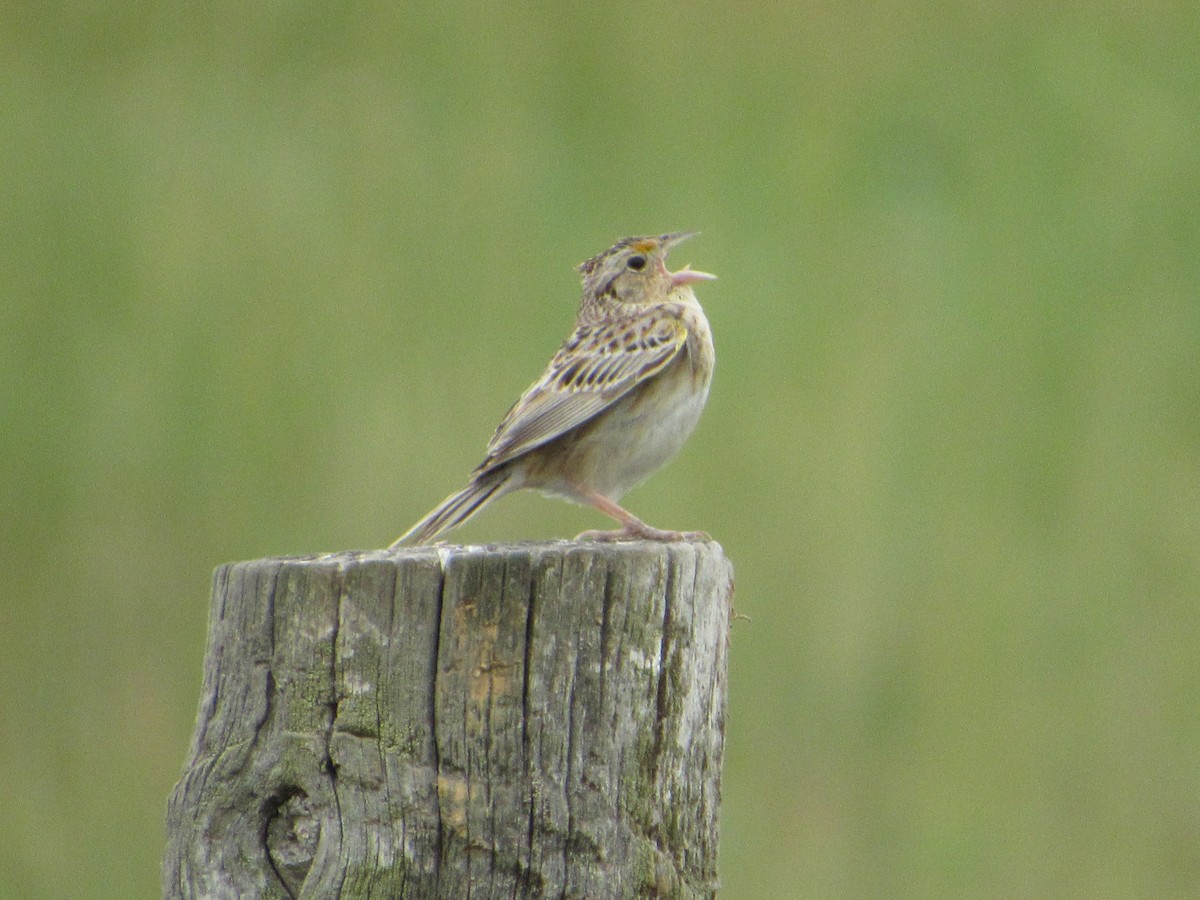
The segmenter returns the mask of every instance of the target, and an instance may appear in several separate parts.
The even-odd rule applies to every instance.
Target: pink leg
[[[711,539],[707,533],[671,531],[654,528],[603,495],[586,488],[578,488],[580,497],[594,507],[619,523],[623,527],[616,531],[586,531],[577,536],[575,540],[616,541],[627,539],[641,539],[665,542],[682,541],[706,541]]]

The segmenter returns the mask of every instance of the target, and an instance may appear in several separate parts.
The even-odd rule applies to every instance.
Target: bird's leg
[[[687,541],[705,541],[710,540],[709,534],[702,532],[686,532],[663,530],[652,527],[608,498],[594,491],[584,488],[577,488],[579,495],[583,500],[619,523],[622,527],[615,531],[596,530],[586,531],[576,536],[576,540],[607,541],[617,541],[629,539],[640,539],[664,542]]]

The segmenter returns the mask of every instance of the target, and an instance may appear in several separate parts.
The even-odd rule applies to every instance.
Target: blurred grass
[[[0,897],[144,897],[156,893],[165,799],[183,761],[196,706],[211,567],[228,559],[385,544],[463,479],[500,416],[569,329],[577,290],[571,266],[626,233],[697,227],[705,233],[678,257],[722,276],[702,291],[721,357],[709,413],[681,458],[628,500],[650,522],[712,531],[737,565],[739,622],[735,628],[721,863],[725,897],[1186,897],[1200,884],[1200,465],[1200,26],[1187,5],[888,4],[876,7],[592,4],[582,7],[407,4],[402,11],[295,3],[189,6],[12,3],[0,11],[0,285],[0,483],[9,599],[1,607],[0,778],[6,786]],[[518,495],[462,530],[474,541],[566,535],[602,524],[590,512]]]

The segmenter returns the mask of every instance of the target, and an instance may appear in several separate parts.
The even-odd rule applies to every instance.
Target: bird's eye
[[[634,255],[628,259],[627,264],[628,268],[634,271],[641,271],[645,266],[647,261],[645,256],[639,255]]]

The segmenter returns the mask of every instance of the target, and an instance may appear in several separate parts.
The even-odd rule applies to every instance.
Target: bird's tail
[[[495,471],[473,478],[467,486],[448,497],[398,539],[390,545],[389,550],[405,546],[412,546],[430,542],[445,532],[465,522],[492,500],[512,489],[509,473]]]

